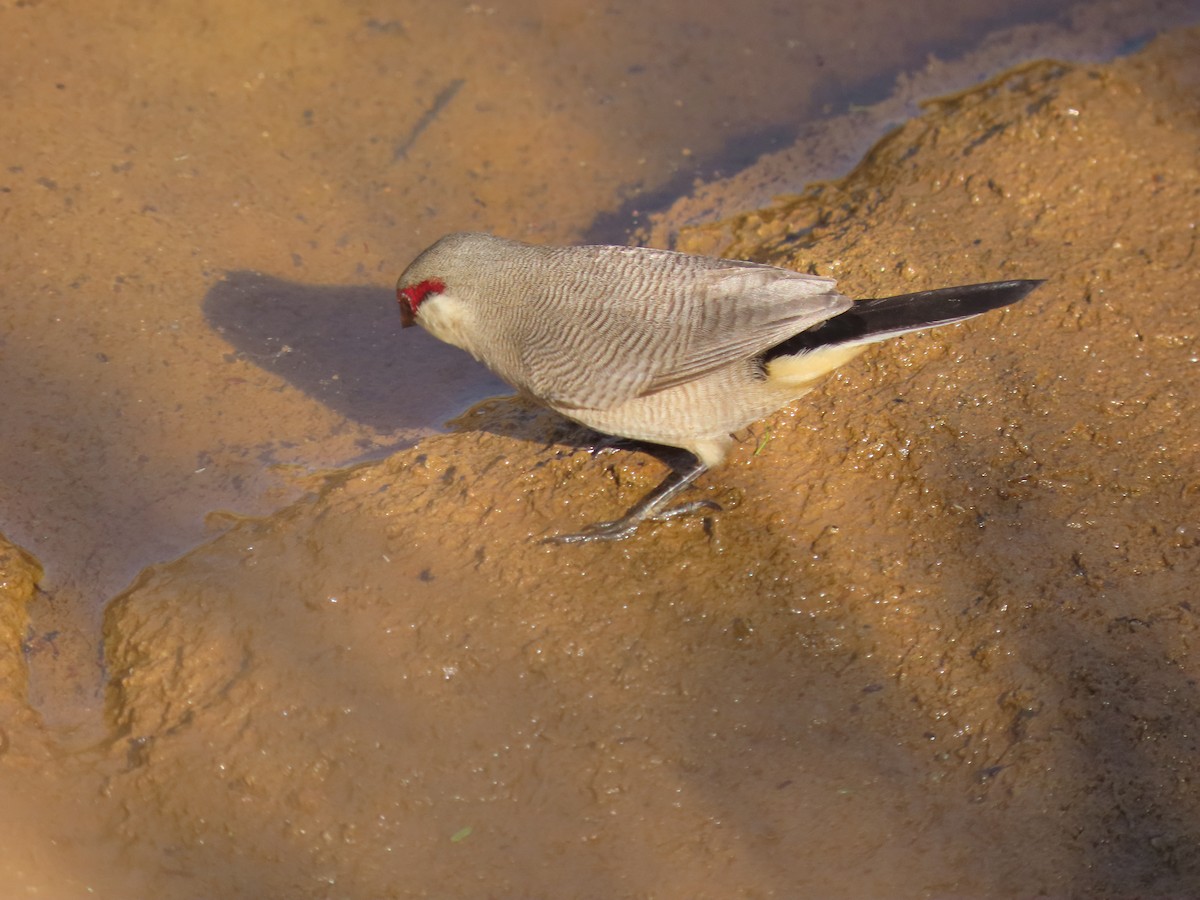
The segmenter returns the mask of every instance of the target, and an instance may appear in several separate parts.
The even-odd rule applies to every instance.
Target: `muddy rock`
[[[659,462],[630,451],[592,451],[552,415],[503,399],[471,411],[455,433],[332,477],[280,514],[245,522],[176,562],[148,570],[106,613],[111,775],[105,789],[124,859],[157,884],[156,896],[422,897],[1188,896],[1200,881],[1200,709],[1196,703],[1200,518],[1196,221],[1200,210],[1200,30],[1167,35],[1136,56],[1103,66],[1033,65],[936,104],[881,143],[848,178],[680,238],[680,248],[773,261],[837,278],[859,297],[1000,278],[1045,277],[1048,283],[1016,308],[872,349],[803,401],[753,428],[728,466],[705,477],[696,493],[725,507],[719,514],[649,526],[624,544],[559,548],[538,539],[621,511],[662,476]]]
[[[28,711],[25,706],[27,672],[23,654],[29,649],[26,644],[28,619],[26,606],[34,594],[42,575],[41,567],[31,555],[0,536],[0,707],[9,728],[12,724],[12,718],[26,718]],[[0,754],[8,750],[9,740],[4,724],[0,724]]]

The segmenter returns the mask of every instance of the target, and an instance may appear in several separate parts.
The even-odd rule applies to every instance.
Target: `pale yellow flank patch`
[[[868,344],[835,346],[793,356],[784,356],[773,359],[766,366],[768,381],[775,384],[802,389],[854,358],[864,350]]]

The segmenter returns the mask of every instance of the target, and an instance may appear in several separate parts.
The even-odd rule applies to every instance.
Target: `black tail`
[[[908,332],[955,323],[1019,301],[1041,284],[1042,280],[1013,280],[938,289],[884,298],[860,300],[849,309],[785,341],[767,352],[764,363],[781,356],[791,356],[834,345],[870,343]]]

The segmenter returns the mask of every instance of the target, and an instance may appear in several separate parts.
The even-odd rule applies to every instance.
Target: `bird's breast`
[[[419,321],[423,328],[436,338],[465,350],[477,358],[481,358],[473,336],[475,330],[472,315],[468,304],[450,292],[444,292],[426,301],[420,307]]]

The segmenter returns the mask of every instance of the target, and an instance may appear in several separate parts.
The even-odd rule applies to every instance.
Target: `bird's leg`
[[[560,535],[547,538],[550,543],[579,543],[600,540],[619,540],[631,536],[643,521],[665,519],[695,512],[701,509],[721,509],[717,504],[709,500],[701,500],[664,510],[667,504],[706,471],[708,467],[698,460],[691,467],[683,471],[673,469],[659,486],[648,494],[619,519],[612,521],[592,524],[580,533]]]

